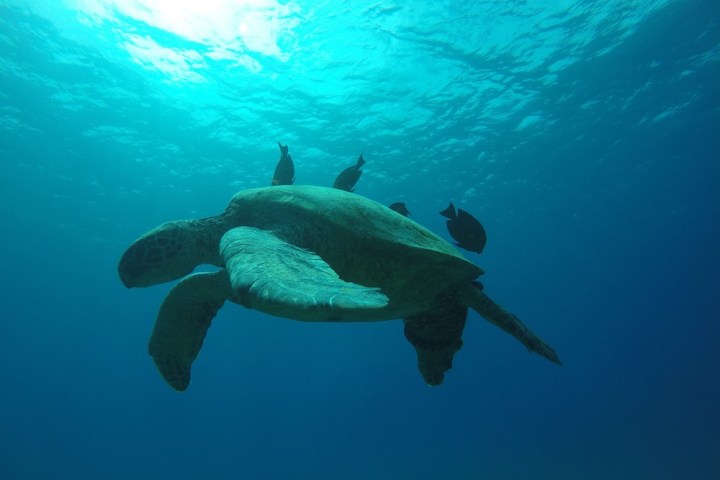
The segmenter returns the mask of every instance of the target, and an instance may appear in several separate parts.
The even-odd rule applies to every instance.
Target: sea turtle
[[[429,385],[440,385],[460,346],[468,307],[515,337],[529,349],[560,365],[554,350],[523,325],[518,318],[500,307],[484,293],[476,278],[484,272],[463,257],[452,245],[413,221],[368,198],[334,188],[314,186],[274,186],[241,191],[234,196],[224,213],[214,217],[167,222],[153,229],[134,242],[122,256],[117,270],[126,287],[144,287],[184,277],[170,292],[160,308],[148,350],[166,381],[176,390],[185,390],[190,382],[190,368],[198,354],[212,319],[226,300],[276,316],[305,321],[374,321],[404,318],[406,337],[416,349],[420,372]],[[202,263],[222,267],[217,271],[191,274],[193,268]]]

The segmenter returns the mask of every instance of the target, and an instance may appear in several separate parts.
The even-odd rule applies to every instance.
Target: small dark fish
[[[281,152],[281,156],[276,167],[272,180],[271,186],[284,185],[291,185],[294,181],[294,165],[291,157],[288,153],[288,145],[283,145],[277,142]]]
[[[335,188],[351,192],[353,191],[354,187],[362,173],[360,169],[365,163],[365,161],[361,153],[356,164],[356,165],[347,168],[340,173],[335,180],[333,186]]]
[[[448,208],[439,213],[449,219],[446,223],[449,232],[458,246],[470,251],[481,253],[486,243],[486,234],[485,230],[479,221],[467,212],[458,208],[457,214],[454,206],[451,202]]]
[[[389,208],[397,212],[406,217],[410,215],[411,213],[403,202],[397,202],[390,205]]]

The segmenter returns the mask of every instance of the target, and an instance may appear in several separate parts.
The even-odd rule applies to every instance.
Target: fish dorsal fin
[[[448,207],[444,210],[440,212],[439,213],[443,216],[451,220],[452,220],[458,217],[456,213],[455,208],[452,202],[450,202]]]
[[[389,299],[377,289],[343,281],[325,261],[314,253],[285,242],[271,232],[250,227],[238,227],[228,231],[221,239],[220,250],[228,271],[233,291],[232,300],[249,308],[256,309],[272,315],[301,320],[316,321],[339,320],[356,317],[361,312],[385,307]]]

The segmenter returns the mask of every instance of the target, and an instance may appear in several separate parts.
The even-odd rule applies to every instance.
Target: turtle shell
[[[424,227],[383,205],[360,195],[328,187],[294,185],[270,187],[241,191],[233,197],[226,212],[229,229],[235,226],[251,226],[272,232],[284,241],[316,253],[335,270],[343,280],[382,289],[388,295],[395,306],[402,305],[401,311],[421,311],[433,303],[437,294],[444,290],[474,279],[483,273],[481,269],[464,258],[456,248]]]

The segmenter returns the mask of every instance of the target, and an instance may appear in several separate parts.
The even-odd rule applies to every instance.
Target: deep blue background
[[[264,69],[251,74],[219,61],[197,69],[204,82],[161,73],[124,51],[117,39],[130,34],[187,49],[204,47],[128,17],[82,23],[82,15],[64,4],[48,10],[41,2],[0,2],[0,475],[4,479],[59,478],[437,479],[441,478],[720,479],[720,106],[720,7],[713,1],[633,3],[633,8],[608,3],[612,16],[581,1],[548,16],[530,2],[510,8],[480,4],[417,16],[401,6],[371,7],[344,2],[332,16],[332,5],[299,2],[296,52],[289,58],[252,53]],[[163,383],[145,349],[156,311],[171,285],[127,291],[116,278],[117,259],[132,240],[161,221],[220,213],[235,190],[268,184],[278,155],[275,140],[291,143],[299,183],[327,184],[363,150],[368,163],[356,191],[384,203],[405,200],[415,220],[446,236],[440,211],[451,200],[481,218],[489,237],[484,255],[466,254],[484,268],[486,291],[553,345],[566,365],[555,367],[471,313],[462,348],[441,388],[424,386],[399,321],[374,324],[310,324],[272,318],[228,304],[216,318],[194,370],[190,390],[180,395]],[[492,44],[505,16],[520,20],[510,45]],[[524,61],[549,44],[555,48],[540,65]],[[485,95],[486,81],[498,84]]]

